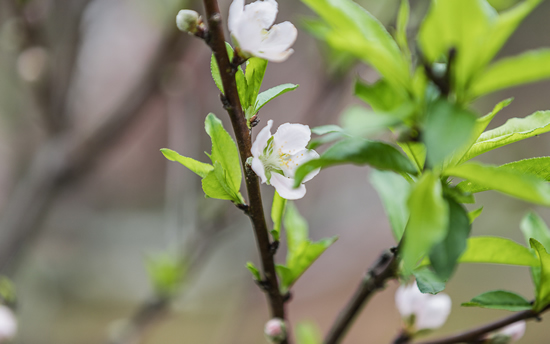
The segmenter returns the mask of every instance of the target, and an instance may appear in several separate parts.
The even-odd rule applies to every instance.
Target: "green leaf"
[[[181,258],[171,253],[159,253],[147,257],[146,262],[146,268],[150,279],[156,292],[164,297],[168,297],[176,293],[184,279],[187,271],[187,264],[181,260]]]
[[[532,306],[529,301],[517,294],[512,292],[501,290],[496,290],[483,293],[473,298],[470,302],[462,303],[462,306],[469,307],[478,307],[490,309],[495,309],[513,311],[517,311],[528,310],[532,308]]]
[[[410,273],[420,259],[436,244],[442,241],[445,237],[447,233],[449,214],[448,206],[442,196],[442,187],[438,176],[427,170],[412,189],[407,203],[410,215],[409,219],[402,242],[401,257],[403,261],[403,269],[406,275]]]
[[[484,207],[481,207],[468,213],[468,217],[469,217],[470,224],[474,222],[476,218],[480,216],[482,212]]]
[[[272,205],[271,216],[273,223],[273,229],[271,232],[273,239],[277,241],[279,240],[282,220],[286,205],[287,200],[283,198],[275,191]]]
[[[327,22],[331,30],[324,35],[327,43],[337,50],[345,51],[370,64],[382,74],[385,79],[397,90],[406,90],[410,85],[409,63],[402,54],[397,44],[381,23],[362,7],[350,0],[301,0]]]
[[[273,99],[283,94],[294,90],[300,86],[298,85],[287,83],[288,84],[283,84],[272,88],[259,94],[257,98],[256,102],[254,106],[254,114],[258,112],[263,106]]]
[[[463,207],[458,203],[451,199],[447,199],[449,213],[448,228],[446,237],[440,242],[435,244],[432,248],[429,256],[432,266],[439,277],[444,280],[448,280],[452,276],[459,258],[465,250],[468,236],[469,236],[471,227],[468,215]]]
[[[485,188],[492,189],[500,192],[532,203],[544,205],[550,205],[550,186],[543,181],[533,176],[529,175],[510,169],[503,169],[495,166],[485,165],[478,163],[469,162],[445,170],[445,175],[454,176],[466,179],[470,182],[480,185]]]
[[[346,132],[353,136],[370,136],[387,131],[389,127],[393,127],[402,122],[408,111],[404,109],[405,111],[398,114],[375,112],[358,105],[354,105],[346,109],[341,116],[340,121]]]
[[[370,175],[370,181],[378,193],[381,199],[390,222],[393,234],[396,241],[400,241],[407,223],[409,215],[409,211],[407,207],[407,201],[410,192],[411,186],[407,180],[400,175],[390,171],[383,171],[373,170]]]
[[[427,268],[424,268],[413,271],[414,275],[416,279],[417,286],[422,293],[428,293],[434,295],[444,290],[446,286],[446,281],[442,280],[439,276],[429,269]]]
[[[371,106],[374,111],[379,112],[388,112],[395,109],[404,103],[406,98],[402,95],[396,92],[392,86],[384,79],[379,80],[373,84],[369,84],[365,83],[359,79],[356,79],[355,85],[354,94]]]
[[[295,186],[298,186],[307,175],[318,168],[324,168],[337,165],[348,164],[352,164],[360,166],[364,165],[368,165],[381,170],[392,170],[398,172],[415,173],[417,172],[412,163],[395,148],[385,143],[358,138],[348,138],[333,145],[322,154],[319,159],[311,160],[302,165],[296,170],[295,177]]]
[[[471,90],[473,98],[486,94],[507,88],[550,78],[550,49],[542,49],[524,53],[520,55],[501,59],[489,67],[473,81]]]
[[[424,168],[426,157],[426,147],[423,143],[419,142],[397,142],[397,143],[409,158],[410,160],[414,162],[418,172],[421,172]]]
[[[482,236],[478,237],[472,237],[467,240],[467,246],[466,250],[460,258],[458,262],[465,263],[478,263],[501,264],[527,266],[538,266],[539,262],[531,253],[529,249],[509,239],[497,237],[487,237]]]
[[[530,212],[525,215],[520,224],[520,228],[524,236],[527,243],[529,243],[531,238],[535,239],[540,243],[548,250],[550,250],[550,231],[548,227],[544,221],[539,215],[534,212]]]
[[[536,240],[531,237],[530,242],[531,247],[536,251],[538,258],[540,262],[540,274],[533,274],[540,280],[535,281],[536,289],[536,300],[533,309],[536,312],[540,311],[546,307],[550,302],[550,256],[547,252],[543,245]]]
[[[217,160],[214,164],[214,170],[209,173],[206,177],[202,179],[202,186],[203,190],[207,196],[212,198],[226,200],[230,200],[237,203],[244,203],[243,199],[239,192],[233,189],[232,188],[229,183],[228,176],[226,172]]]
[[[239,192],[242,179],[241,169],[239,153],[235,143],[229,134],[224,128],[222,123],[214,114],[210,113],[206,118],[205,123],[205,127],[206,131],[211,138],[212,144],[212,149],[210,157],[213,163],[219,162],[226,174],[227,183],[232,190],[238,193]]]
[[[223,86],[218,65],[214,55],[213,53],[211,56],[211,65],[210,63],[212,77],[216,85],[222,94],[224,94]],[[226,42],[226,47],[228,55],[230,61],[233,59],[234,53],[233,49],[230,44]]]
[[[296,327],[296,332],[297,344],[322,344],[322,339],[321,332],[318,326],[311,322],[299,322]]]
[[[396,23],[396,30],[395,37],[396,41],[402,52],[406,55],[409,60],[410,58],[410,50],[408,46],[407,37],[407,29],[410,13],[410,5],[408,0],[402,0],[399,10]]]
[[[550,111],[539,111],[524,118],[514,118],[510,119],[503,125],[497,128],[485,132],[479,137],[475,143],[465,155],[462,161],[468,160],[474,157],[500,147],[550,131]]]
[[[324,126],[320,126],[313,128],[311,128],[311,132],[314,134],[319,135],[325,135],[330,133],[339,132],[344,132],[346,131],[342,128],[336,125],[322,125]]]
[[[246,82],[247,86],[246,95],[247,100],[243,107],[247,107],[256,104],[256,100],[259,93],[260,89],[265,73],[267,66],[267,60],[255,57],[249,58],[246,66],[245,75]]]
[[[427,148],[427,160],[429,165],[434,166],[438,165],[454,153],[460,152],[461,148],[467,143],[476,122],[476,115],[469,111],[461,108],[444,100],[439,100],[431,105],[428,109],[423,138]]]
[[[255,281],[262,281],[261,273],[260,272],[258,268],[251,262],[247,262],[246,264],[246,268],[250,271]]]
[[[198,175],[203,178],[211,171],[213,170],[213,166],[209,164],[203,163],[187,157],[182,156],[176,152],[172,150],[163,147],[160,151],[166,158],[171,161],[176,161],[180,163]]]
[[[501,165],[496,169],[511,170],[517,172],[517,173],[536,177],[547,182],[550,181],[550,157],[540,157],[536,158],[526,159]],[[475,193],[489,190],[491,189],[486,186],[467,181],[463,181],[457,186],[462,190],[466,192]]]

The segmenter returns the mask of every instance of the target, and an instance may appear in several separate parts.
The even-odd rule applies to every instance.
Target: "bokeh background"
[[[197,0],[0,0],[0,271],[14,280],[18,294],[17,313],[20,328],[15,343],[38,344],[139,343],[254,344],[264,343],[262,328],[268,316],[265,300],[244,266],[246,261],[259,261],[249,220],[228,202],[203,198],[199,176],[164,158],[158,149],[167,147],[205,162],[211,145],[202,125],[206,115],[212,111],[230,127],[210,75],[210,54],[204,42],[175,30],[174,17],[180,8],[203,9]],[[369,168],[337,167],[328,169],[307,184],[308,195],[295,203],[310,223],[310,236],[315,239],[336,235],[340,238],[296,284],[288,310],[290,322],[313,321],[325,332],[369,266],[382,250],[394,244],[379,198],[367,179]],[[269,63],[263,89],[289,82],[301,85],[298,89],[275,100],[260,112],[260,127],[272,118],[276,126],[289,121],[311,125],[336,124],[343,109],[358,102],[352,95],[353,80],[358,77],[374,82],[378,74],[367,66],[357,64],[344,69],[333,69],[324,57],[324,48],[310,35],[301,29],[293,57],[283,64]],[[461,265],[447,289],[456,307],[438,336],[502,317],[506,312],[458,307],[461,303],[488,289],[508,289],[532,298],[533,289],[527,268],[501,266]],[[486,208],[473,226],[473,235],[500,235],[524,243],[518,224],[527,211],[534,210],[550,222],[550,210],[486,191],[476,198]],[[392,298],[398,283],[390,282],[386,291],[377,295],[359,317],[343,343],[388,343],[397,333],[401,323]],[[478,100],[473,106],[484,115],[499,101],[514,95],[515,101],[495,118],[490,127],[501,125],[510,117],[522,117],[542,109],[550,109],[550,83],[543,82],[499,93]],[[191,265],[177,296],[169,303],[156,299],[146,268],[148,257],[160,254],[182,256]],[[550,45],[550,3],[546,1],[526,19],[498,57]],[[524,158],[550,155],[550,135],[544,135],[482,155],[485,162],[500,164]],[[394,25],[398,0],[359,2],[389,27]],[[298,1],[280,0],[278,22],[289,20],[299,26],[303,18],[314,15]],[[550,342],[549,320],[529,323],[522,343],[545,344]],[[411,38],[430,1],[414,0],[412,4]],[[268,210],[274,189],[263,187],[265,205]],[[230,2],[219,1],[225,17]],[[506,8],[515,0],[494,2]]]

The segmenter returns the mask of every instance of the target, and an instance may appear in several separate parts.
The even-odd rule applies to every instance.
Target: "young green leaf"
[[[316,324],[309,322],[299,322],[296,327],[296,332],[297,344],[322,344],[322,339],[321,332]]]
[[[520,311],[532,309],[531,303],[521,296],[512,292],[501,290],[496,290],[483,293],[473,298],[470,302],[462,303],[462,306],[467,307],[478,307],[490,309],[496,309],[512,311]]]
[[[438,176],[429,171],[423,174],[411,191],[407,203],[410,215],[409,219],[402,242],[401,257],[403,261],[403,269],[405,274],[409,274],[416,265],[419,260],[436,244],[442,241],[445,237],[447,233],[449,214],[448,206],[442,195],[442,187]]]
[[[460,177],[488,189],[492,189],[500,192],[532,203],[544,205],[550,205],[550,186],[540,179],[534,176],[525,174],[511,169],[501,169],[495,166],[484,165],[479,163],[470,162],[444,170],[445,175]]]
[[[358,138],[348,138],[333,145],[322,154],[319,159],[311,160],[300,166],[295,173],[295,185],[298,186],[307,175],[318,168],[324,168],[337,165],[348,164],[352,164],[360,166],[364,165],[368,165],[381,170],[392,170],[398,172],[403,172],[416,174],[416,169],[411,162],[396,149],[385,143]]]
[[[428,268],[424,268],[413,271],[415,277],[417,285],[419,289],[422,293],[427,293],[435,295],[444,290],[446,286],[446,281],[442,280],[438,275]]]
[[[474,222],[476,218],[480,216],[482,212],[484,207],[481,207],[468,213],[468,217],[469,217],[470,224]]]
[[[214,164],[214,168],[206,177],[202,179],[202,187],[204,192],[208,197],[217,199],[228,200],[232,201],[239,204],[244,203],[242,197],[238,191],[233,189],[228,180],[226,171],[225,171],[220,163],[217,160]]]
[[[395,38],[397,43],[404,54],[410,59],[410,50],[408,46],[407,37],[407,28],[409,19],[410,11],[410,5],[408,0],[402,0],[397,17]]]
[[[213,166],[209,164],[203,163],[187,157],[182,156],[176,152],[172,150],[163,147],[160,151],[168,160],[172,161],[176,161],[180,163],[198,175],[202,178],[206,177],[209,172],[213,170]]]
[[[540,262],[540,273],[532,275],[538,279],[538,281],[535,281],[536,289],[536,300],[533,309],[536,312],[540,311],[546,307],[550,302],[550,255],[546,250],[543,245],[536,240],[531,237],[530,242],[531,247],[535,250],[538,258]]]
[[[274,240],[279,240],[282,221],[283,216],[285,209],[287,200],[283,198],[275,191],[272,205],[271,216],[273,223],[273,229],[271,232]]]
[[[259,269],[251,262],[247,262],[246,264],[246,268],[250,271],[255,281],[262,281],[261,275]]]
[[[344,112],[341,116],[340,121],[346,132],[353,136],[367,137],[387,131],[391,127],[398,125],[405,118],[411,113],[411,107],[403,108],[403,111],[392,113],[387,113],[375,112],[362,106],[352,105],[344,111]]]
[[[497,237],[472,237],[467,240],[467,246],[466,250],[460,258],[458,262],[465,263],[478,263],[501,264],[527,266],[538,266],[539,262],[531,253],[529,249],[509,239]]]
[[[210,113],[206,118],[205,123],[205,127],[206,131],[211,138],[212,144],[211,159],[213,163],[219,162],[221,166],[227,175],[226,179],[229,186],[234,192],[239,192],[242,178],[239,154],[235,143],[229,134],[224,128],[222,123],[214,114]]]
[[[472,82],[471,93],[473,98],[507,88],[550,78],[550,49],[542,49],[531,51],[517,56],[501,59],[490,66]]]
[[[476,123],[476,115],[468,110],[459,107],[444,100],[439,100],[431,105],[428,109],[423,138],[427,148],[427,160],[429,165],[434,166],[438,165],[453,154],[460,151],[462,147],[466,144]]]
[[[429,256],[432,266],[439,277],[444,280],[448,280],[454,272],[457,262],[459,258],[465,250],[467,239],[470,233],[471,225],[465,209],[458,203],[451,199],[446,199],[448,205],[449,213],[448,228],[446,237],[440,242],[434,245],[431,250]]]
[[[211,56],[211,65],[210,63],[212,77],[216,85],[222,94],[224,94],[223,86],[218,65],[214,55],[213,53]],[[226,47],[228,55],[230,61],[233,59],[234,53],[233,49],[230,44],[226,42]]]
[[[146,268],[154,288],[158,294],[163,296],[168,297],[176,293],[184,279],[187,271],[187,267],[186,263],[182,261],[180,257],[170,253],[161,253],[148,256],[146,262]]]
[[[416,168],[418,172],[422,171],[424,167],[426,158],[426,146],[421,142],[396,142],[401,148],[411,161],[413,161]]]
[[[255,57],[252,57],[248,60],[245,71],[245,76],[247,88],[246,93],[246,99],[247,97],[246,105],[243,104],[243,107],[247,107],[256,104],[256,100],[258,96],[260,89],[265,73],[267,66],[267,60]]]
[[[398,174],[390,171],[383,171],[373,170],[370,175],[370,181],[378,193],[381,199],[391,226],[394,237],[398,242],[400,241],[408,221],[409,213],[407,206],[407,200],[409,196],[411,185],[405,178]]]
[[[344,132],[346,131],[342,128],[336,125],[322,125],[324,126],[320,126],[313,128],[311,128],[311,132],[314,134],[319,135],[325,135],[331,133],[340,132]]]
[[[462,161],[466,161],[474,157],[500,147],[550,131],[550,111],[539,111],[524,118],[513,118],[509,120],[503,125],[495,129],[484,132],[464,156]]]
[[[254,105],[254,110],[252,115],[257,113],[262,107],[270,101],[281,95],[294,90],[300,86],[298,85],[287,83],[288,84],[283,84],[272,88],[263,92],[258,95],[256,102]]]
[[[393,87],[384,79],[379,80],[373,84],[368,84],[358,79],[355,82],[354,94],[369,105],[370,105],[375,112],[390,112],[404,103],[406,99],[403,95],[395,91]]]
[[[539,215],[534,212],[530,212],[525,215],[520,224],[520,228],[524,236],[527,243],[529,243],[531,238],[535,239],[540,243],[548,250],[550,250],[550,231],[548,227],[544,221]]]

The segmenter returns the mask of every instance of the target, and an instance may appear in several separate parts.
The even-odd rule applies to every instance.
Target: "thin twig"
[[[384,288],[387,281],[396,277],[397,267],[397,260],[395,250],[389,251],[383,253],[369,270],[350,300],[338,316],[329,332],[324,340],[324,344],[334,344],[339,343],[361,310],[371,297],[378,291]]]
[[[263,208],[258,177],[246,164],[247,159],[251,156],[251,137],[239,99],[235,77],[227,53],[222,24],[222,17],[216,0],[203,0],[209,31],[207,42],[212,50],[218,64],[225,94],[223,98],[225,107],[229,115],[235,134],[241,158],[241,162],[244,170],[245,180],[249,201],[248,214],[251,220],[255,234],[258,248],[260,253],[265,281],[266,291],[271,311],[271,316],[284,319],[285,317],[284,301],[279,289],[273,256],[271,252],[271,246]]]
[[[502,328],[506,326],[522,320],[539,319],[540,315],[550,309],[550,305],[539,312],[536,312],[532,310],[528,310],[516,313],[512,315],[488,324],[457,334],[437,339],[422,342],[418,342],[418,344],[447,344],[470,343],[474,343],[478,342],[487,334]],[[408,341],[403,343],[410,343]]]

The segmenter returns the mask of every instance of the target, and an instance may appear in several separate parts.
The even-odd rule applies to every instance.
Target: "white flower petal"
[[[243,16],[243,21],[251,22],[255,22],[263,29],[269,29],[274,22],[276,18],[278,11],[278,3],[274,0],[266,0],[262,1],[256,1],[245,6]]]
[[[271,136],[271,132],[270,130],[273,124],[273,120],[269,120],[266,125],[258,134],[251,148],[251,152],[253,156],[257,158],[261,155],[263,154],[263,149],[267,146],[267,142]]]
[[[252,161],[251,167],[254,172],[260,177],[262,183],[266,183],[267,182],[267,178],[265,172],[265,168],[263,164],[259,158],[254,157]]]
[[[236,44],[240,49],[240,50],[253,56],[257,56],[258,50],[259,47],[263,38],[262,29],[256,22],[250,22],[242,20],[232,32],[232,37],[236,40]]]
[[[414,312],[414,305],[416,304],[415,300],[418,296],[419,291],[415,290],[416,286],[411,284],[410,286],[402,285],[397,289],[395,296],[395,300],[396,306],[400,314],[403,318],[407,318],[411,316]]]
[[[272,173],[270,184],[275,187],[280,196],[288,200],[294,200],[302,198],[305,196],[306,190],[305,186],[302,183],[299,188],[293,189],[294,179],[285,177],[277,173]]]
[[[293,45],[297,38],[297,30],[295,26],[288,21],[279,24],[273,25],[261,43],[259,49],[263,53],[279,53],[287,51]]]
[[[445,322],[450,313],[452,304],[451,298],[446,294],[441,293],[436,295],[430,295],[429,299],[424,303],[423,307],[416,312],[416,330],[429,329],[435,329],[441,327]]]
[[[231,5],[229,10],[228,23],[228,27],[230,32],[233,32],[237,30],[238,25],[241,20],[243,16],[244,8],[244,0],[234,0]]]
[[[15,316],[12,310],[6,306],[0,304],[0,341],[2,342],[7,339],[14,337],[17,331],[17,321]]]
[[[261,52],[255,52],[253,55],[257,57],[265,59],[272,62],[285,62],[294,51],[293,49],[290,49],[282,52],[265,52],[267,53]]]
[[[499,334],[508,336],[511,338],[512,342],[517,341],[522,338],[525,332],[526,328],[526,322],[524,321],[519,321],[515,323],[514,323],[503,328],[497,332]]]
[[[319,155],[316,151],[312,150],[302,150],[293,155],[287,160],[285,164],[281,166],[285,176],[287,177],[294,178],[296,169],[303,164],[310,160],[315,159],[319,157]],[[316,169],[307,175],[303,182],[304,183],[310,180],[319,173],[320,169]]]
[[[285,123],[278,128],[277,132],[273,135],[274,139],[274,149],[278,152],[280,148],[282,153],[293,155],[294,154],[305,149],[311,137],[311,132],[309,126],[300,124]]]

